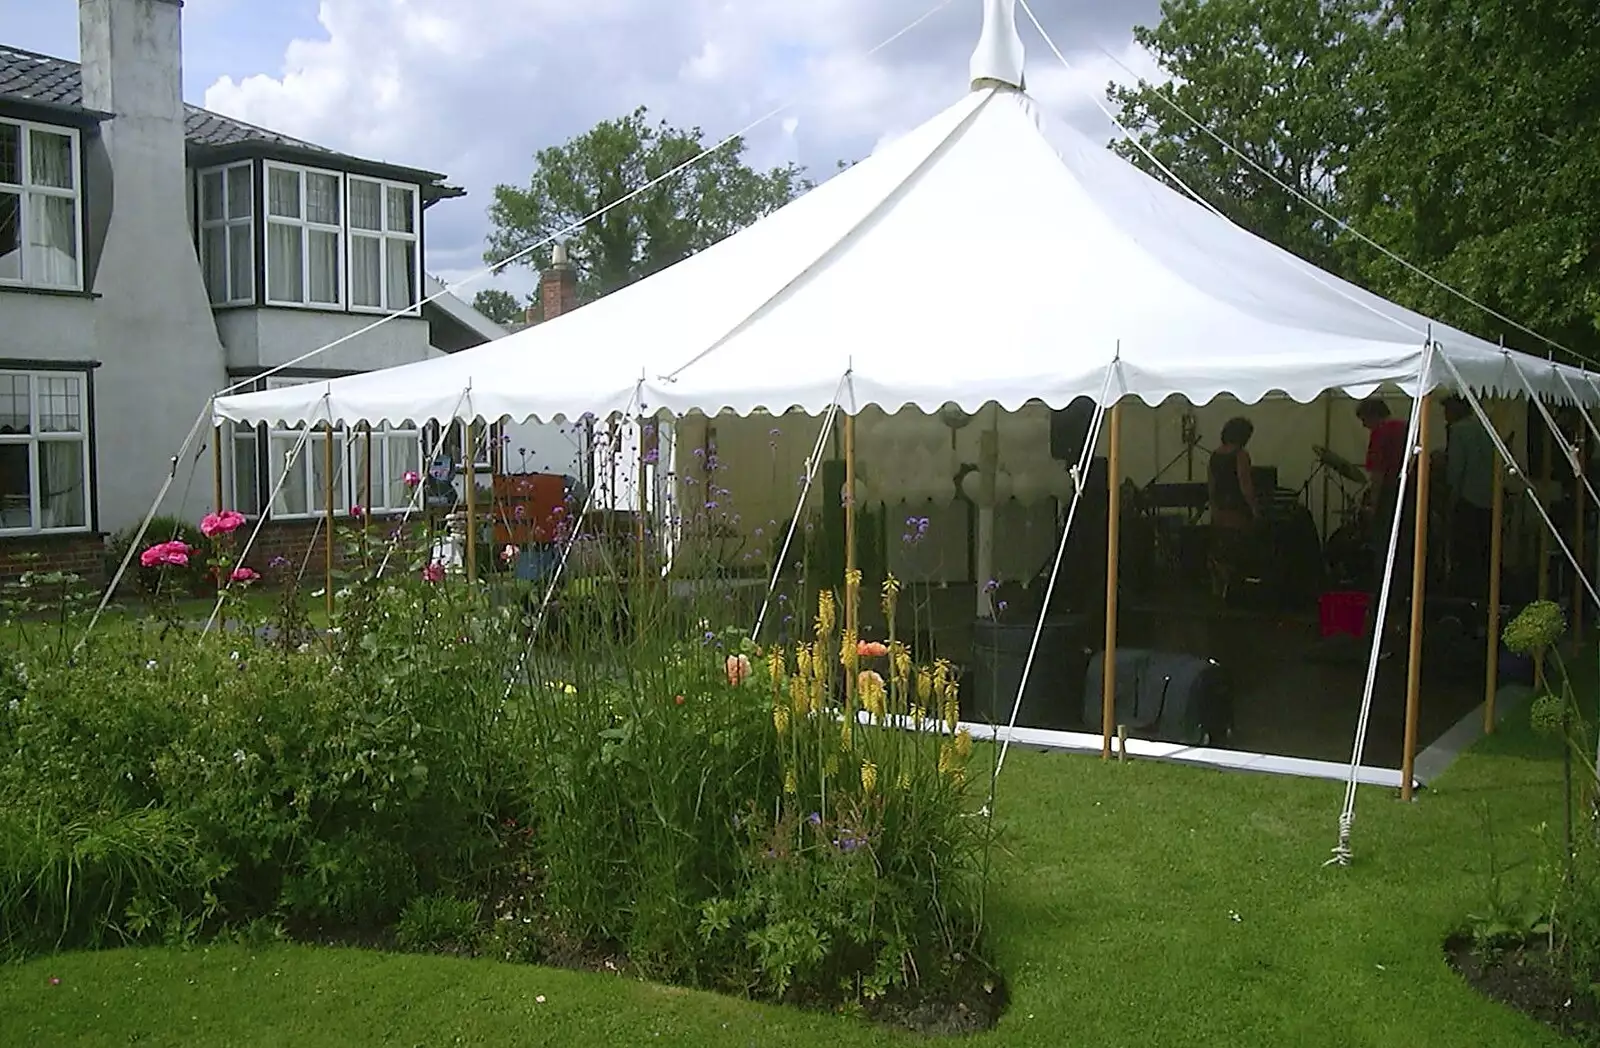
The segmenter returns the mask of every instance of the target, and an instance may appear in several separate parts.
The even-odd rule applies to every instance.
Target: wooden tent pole
[[[641,414],[638,420],[639,448],[638,461],[636,538],[637,542],[637,578],[642,586],[646,575],[646,520],[649,505],[648,488],[646,483],[647,465],[646,431],[647,421],[645,416]]]
[[[466,528],[466,542],[467,578],[470,584],[477,582],[477,531],[475,461],[476,455],[475,432],[475,421],[466,419],[463,423],[464,431],[464,449]]]
[[[324,491],[325,506],[324,521],[325,536],[324,577],[325,608],[331,627],[334,614],[334,537],[335,517],[334,494],[334,428],[331,422],[325,424],[326,441],[324,455],[325,480]]]
[[[221,422],[213,426],[213,498],[214,512],[220,513],[225,509],[224,496],[224,478],[222,442],[224,434],[224,426]]]
[[[1416,476],[1410,622],[1407,671],[1404,741],[1402,761],[1401,798],[1409,801],[1413,795],[1413,781],[1420,703],[1421,665],[1426,588],[1431,461],[1429,451],[1432,397],[1427,393],[1415,405],[1419,412],[1418,447],[1414,450],[1418,460]]]
[[[372,511],[372,427],[369,421],[363,424],[364,430],[363,436],[364,442],[363,512],[362,523],[363,531],[367,530]]]
[[[1105,633],[1102,694],[1102,759],[1110,760],[1112,753],[1112,740],[1115,730],[1116,665],[1118,609],[1118,581],[1120,541],[1121,399],[1110,407],[1109,415],[1107,545],[1105,607]]]
[[[1576,455],[1580,469],[1574,476],[1574,525],[1573,546],[1574,562],[1581,567],[1574,571],[1572,586],[1572,631],[1574,640],[1581,640],[1582,635],[1586,600],[1582,570],[1585,556],[1585,500],[1586,494],[1583,475],[1581,469],[1584,464],[1586,440],[1582,431],[1576,437]]]
[[[1549,528],[1541,527],[1538,531],[1537,560],[1537,599],[1542,602],[1548,600],[1550,595],[1549,576]],[[1547,498],[1552,477],[1554,448],[1552,435],[1549,431],[1549,427],[1545,426],[1542,441],[1543,451],[1539,499]],[[1545,675],[1543,654],[1535,654],[1535,687],[1543,687]]]
[[[1492,734],[1495,724],[1495,708],[1498,686],[1501,616],[1502,565],[1504,548],[1504,510],[1505,464],[1496,460],[1493,465],[1491,516],[1491,540],[1488,587],[1488,614],[1484,712],[1484,734]]]

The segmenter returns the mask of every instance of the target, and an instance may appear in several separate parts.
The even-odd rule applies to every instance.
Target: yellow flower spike
[[[819,712],[824,708],[827,684],[820,677],[812,682],[811,687],[809,708],[811,712]]]
[[[933,674],[926,668],[921,668],[917,671],[916,692],[919,704],[926,706],[930,704],[933,690]]]
[[[864,762],[861,768],[860,776],[863,792],[869,795],[874,792],[877,782],[877,765],[872,762]]]
[[[852,569],[846,572],[845,578],[846,586],[853,589],[859,590],[863,578],[862,573],[859,569]]]
[[[819,639],[831,633],[835,623],[835,604],[833,592],[829,590],[822,590],[818,596],[818,612],[816,626],[816,632]]]
[[[806,681],[797,677],[789,681],[791,703],[794,714],[804,716],[809,712],[810,702],[810,687]]]
[[[915,727],[920,730],[926,717],[926,711],[924,707],[918,704],[912,704],[910,712]]]
[[[807,680],[811,677],[813,670],[812,652],[809,645],[802,643],[797,645],[796,656],[798,677],[803,680]]]
[[[900,582],[890,573],[885,578],[882,587],[882,605],[886,620],[892,624],[894,618],[894,614],[900,589]]]
[[[911,657],[908,648],[902,643],[897,641],[890,645],[890,657],[891,677],[896,684],[902,687],[906,686],[910,678],[911,670]]]
[[[874,718],[878,722],[882,723],[886,711],[885,706],[886,690],[883,678],[873,670],[863,670],[858,673],[857,688],[863,706]]]
[[[841,721],[841,727],[840,742],[841,748],[847,752],[851,750],[853,742],[853,732],[854,722],[853,717],[846,715]]]
[[[953,699],[945,702],[943,712],[946,729],[952,733],[956,732],[959,722],[959,703]]]
[[[941,774],[948,774],[956,765],[954,748],[947,742],[940,746],[938,762],[938,769]]]
[[[859,665],[859,640],[855,631],[847,629],[841,639],[840,660],[843,667],[848,671],[854,673]]]
[[[773,719],[775,727],[780,737],[786,736],[790,725],[790,711],[788,706],[781,704],[776,704],[773,708]]]
[[[790,795],[795,795],[798,791],[798,786],[797,777],[795,772],[792,768],[786,772],[784,787],[786,793]]]
[[[784,655],[781,650],[774,648],[768,656],[768,664],[769,672],[775,683],[781,683],[784,678],[786,666]]]
[[[912,781],[909,771],[901,771],[897,784],[900,791],[905,792],[910,790]]]
[[[973,741],[969,732],[964,729],[956,732],[954,744],[957,755],[964,761],[971,757],[973,746]]]
[[[960,766],[956,766],[950,771],[950,776],[955,786],[960,787],[964,786],[966,781],[966,772],[964,768]]]

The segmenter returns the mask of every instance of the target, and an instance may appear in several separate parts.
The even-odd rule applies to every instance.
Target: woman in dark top
[[[1251,459],[1246,447],[1253,433],[1253,425],[1247,418],[1235,417],[1225,424],[1221,432],[1221,445],[1209,456],[1208,491],[1212,530],[1211,553],[1211,572],[1214,592],[1220,597],[1226,597],[1228,589],[1235,580],[1257,518]]]

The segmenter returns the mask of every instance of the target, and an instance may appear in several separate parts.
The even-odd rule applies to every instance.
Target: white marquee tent
[[[448,357],[319,383],[217,398],[215,416],[236,422],[389,423],[458,417],[519,421],[665,412],[825,411],[844,387],[842,406],[937,409],[951,401],[970,412],[992,401],[1009,410],[1035,399],[1054,407],[1105,391],[1107,368],[1118,360],[1108,399],[1131,394],[1153,405],[1176,393],[1200,404],[1223,392],[1252,403],[1272,391],[1306,402],[1331,389],[1360,396],[1388,383],[1416,393],[1428,339],[1478,391],[1517,397],[1532,388],[1557,400],[1600,400],[1581,372],[1507,350],[1419,315],[1312,267],[1160,183],[1077,131],[1053,120],[1022,90],[1021,53],[1009,0],[987,0],[990,27],[973,61],[973,90],[948,109],[755,225],[644,281],[534,328]],[[1426,389],[1455,382],[1448,368],[1432,367]]]

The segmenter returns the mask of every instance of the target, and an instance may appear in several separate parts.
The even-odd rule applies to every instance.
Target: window
[[[339,174],[266,164],[266,297],[268,304],[340,307],[343,303],[342,284],[343,256],[342,179]]]
[[[73,130],[0,119],[0,283],[81,291],[80,238],[80,202],[78,182],[78,134]]]
[[[283,518],[312,517],[326,513],[328,433],[316,426],[301,447],[302,427],[286,428],[233,427],[231,443],[233,506],[246,514],[257,515],[270,495],[272,516]],[[376,513],[401,512],[411,505],[413,491],[405,484],[405,473],[421,469],[421,433],[417,428],[374,426],[370,439],[371,473],[367,461],[368,436],[359,426],[353,433],[341,428],[334,432],[334,512],[346,515],[354,504]],[[321,381],[315,378],[271,377],[260,388],[275,389]],[[258,456],[260,433],[266,433],[267,451],[264,471]]]
[[[244,163],[203,171],[199,175],[199,250],[202,267],[211,302],[217,305],[251,304],[254,300],[254,184],[252,164]]]
[[[88,377],[84,373],[0,371],[0,533],[87,530],[89,523]]]
[[[393,312],[415,310],[420,300],[417,188],[350,176],[348,183],[350,302],[353,309]]]

